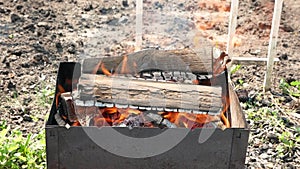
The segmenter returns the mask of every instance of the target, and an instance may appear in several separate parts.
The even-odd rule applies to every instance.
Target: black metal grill
[[[97,127],[72,127],[68,128],[59,126],[55,119],[56,109],[56,99],[55,97],[46,128],[47,154],[47,164],[48,168],[71,169],[77,168],[87,169],[91,168],[118,169],[122,168],[141,169],[164,168],[168,169],[195,168],[244,168],[244,164],[248,142],[249,130],[242,113],[237,98],[229,84],[229,94],[231,98],[231,113],[238,118],[232,119],[232,128],[228,128],[224,130],[208,128],[198,128],[193,130],[181,128],[133,128],[133,129],[117,127],[102,127],[100,131]],[[119,156],[110,152],[106,149],[96,144],[96,142],[109,138],[112,129],[129,137],[138,138],[145,138],[158,135],[167,131],[171,134],[169,139],[177,139],[186,133],[184,139],[172,148],[165,152],[154,156],[138,158]],[[58,84],[64,85],[66,92],[72,91],[72,85],[66,85],[66,79],[74,79],[79,78],[81,72],[76,72],[81,65],[78,63],[61,63],[58,71],[56,89],[56,94],[58,91]],[[119,147],[117,143],[113,149],[127,149],[135,151],[139,154],[138,146],[133,143],[125,147]],[[200,133],[213,133],[205,142],[199,143]],[[112,143],[120,141],[121,140],[111,140]],[[240,121],[233,121],[237,119]]]

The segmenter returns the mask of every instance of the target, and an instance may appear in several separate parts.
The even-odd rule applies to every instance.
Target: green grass
[[[0,126],[0,169],[11,169],[28,168],[37,169],[41,168],[46,168],[46,160],[45,139],[45,135],[44,130],[37,134],[28,134],[27,137],[24,137],[19,129],[10,130],[10,126],[3,122]]]
[[[281,78],[280,85],[280,89],[282,89],[283,93],[294,97],[300,97],[300,81],[298,81],[296,80],[289,83],[282,79]]]
[[[292,156],[296,148],[300,146],[300,127],[291,123],[288,118],[284,118],[285,115],[288,115],[289,112],[285,112],[286,114],[283,113],[278,110],[268,107],[258,107],[255,103],[246,102],[248,109],[244,112],[247,114],[247,118],[253,122],[250,125],[251,128],[257,130],[258,128],[263,136],[261,141],[267,144],[270,140],[269,141],[267,137],[268,133],[275,133],[278,141],[276,147],[276,156],[280,158],[286,157],[288,156]]]
[[[13,129],[5,122],[0,123],[0,169],[19,169],[23,168],[36,169],[42,169],[46,168],[46,153],[45,136],[45,132],[43,128],[39,133],[35,134],[29,133],[24,133],[18,128]],[[49,109],[54,96],[54,90],[49,86],[41,83],[41,87],[35,89],[35,93],[29,93],[27,94],[32,100],[30,104],[33,105],[38,105],[42,109]],[[8,103],[11,103],[12,108],[21,108],[23,113],[27,114],[26,110],[22,102],[22,98],[19,97],[16,91],[12,97],[7,97]],[[40,109],[34,109],[28,112],[33,121],[43,120],[45,115],[41,114]]]
[[[37,104],[42,107],[50,107],[52,101],[55,93],[56,92],[52,89],[53,87],[48,85],[42,84],[42,85],[41,89],[36,88],[37,94]]]

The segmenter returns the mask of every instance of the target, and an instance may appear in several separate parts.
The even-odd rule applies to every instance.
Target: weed
[[[293,81],[289,83],[282,79],[280,81],[280,89],[282,89],[283,93],[288,95],[296,97],[300,97],[300,81]]]
[[[272,132],[276,133],[279,142],[277,146],[276,147],[276,152],[278,156],[279,157],[283,157],[288,155],[292,155],[294,153],[296,146],[297,148],[300,144],[300,127],[298,126],[297,126],[293,128],[288,126],[288,122],[289,123],[286,119],[282,118],[280,113],[276,110],[270,109],[272,108],[262,107],[258,109],[254,109],[255,105],[254,103],[246,103],[252,105],[249,105],[250,109],[246,110],[247,118],[253,121],[254,126],[250,126],[256,129],[260,128],[261,129],[265,128],[266,125],[268,125],[268,131],[272,131]]]
[[[10,130],[10,126],[3,122],[0,126],[0,169],[8,169],[31,168],[45,168],[46,164],[45,160],[46,158],[45,143],[45,135],[44,131],[34,135],[28,134],[28,136],[24,137],[19,129]]]
[[[14,35],[13,34],[9,34],[8,37],[9,39],[13,39],[14,37]]]
[[[55,91],[48,86],[44,85],[43,84],[40,90],[36,89],[38,94],[37,95],[38,104],[41,106],[45,107],[49,107],[50,104],[51,106],[51,102],[54,96]]]
[[[299,137],[294,138],[291,132],[289,132],[285,131],[280,134],[278,138],[279,138],[280,143],[276,148],[277,154],[278,152],[279,157],[284,157],[287,153],[292,154],[294,150],[296,145],[296,141],[299,140]]]
[[[241,67],[241,65],[239,64],[237,65],[235,65],[231,67],[230,73],[233,74],[237,72]]]

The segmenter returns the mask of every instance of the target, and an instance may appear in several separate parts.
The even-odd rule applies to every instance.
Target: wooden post
[[[273,67],[274,62],[274,58],[276,54],[276,46],[279,28],[281,15],[283,0],[276,0],[275,3],[273,17],[272,22],[272,26],[270,36],[270,38],[268,50],[268,55],[267,68],[264,81],[264,91],[268,91],[271,87],[271,78]]]
[[[233,53],[232,53],[234,45],[233,41],[233,37],[234,39],[236,29],[237,21],[238,10],[239,0],[232,0],[231,3],[230,13],[229,24],[228,32],[227,47],[226,52],[230,58],[232,57]],[[228,72],[228,77],[227,77],[229,81],[231,81],[230,74],[231,76],[230,71],[229,71]],[[230,65],[227,69],[230,70]]]
[[[230,15],[229,22],[228,36],[227,47],[226,51],[229,57],[232,57],[233,45],[234,45],[233,42],[232,42],[235,35],[236,27],[237,23],[237,19],[238,11],[239,0],[232,0],[231,3]]]
[[[137,51],[141,50],[142,46],[142,35],[143,19],[143,0],[136,0],[136,40],[135,38],[136,43],[135,47],[135,51]]]

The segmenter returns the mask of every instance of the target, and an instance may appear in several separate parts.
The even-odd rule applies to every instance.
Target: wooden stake
[[[232,61],[231,64],[249,65],[266,65],[266,64],[268,60],[267,58],[250,57],[249,57],[231,57]],[[274,62],[278,62],[280,61],[277,57],[276,59],[275,57]]]
[[[267,68],[264,81],[264,91],[268,91],[271,87],[271,78],[273,67],[274,62],[274,58],[276,54],[276,46],[279,28],[281,15],[283,0],[276,0],[275,3],[273,17],[272,22],[272,26],[270,36],[270,38],[268,50],[268,55]]]
[[[229,57],[232,57],[233,45],[234,45],[233,42],[232,42],[235,35],[236,27],[237,23],[237,19],[238,11],[239,0],[232,0],[231,3],[230,15],[229,22],[228,36],[227,47],[226,51]]]
[[[143,19],[143,0],[137,0],[136,3],[137,3],[136,6],[136,37],[135,41],[136,41],[135,51],[137,51],[141,50],[142,46],[142,35]]]

